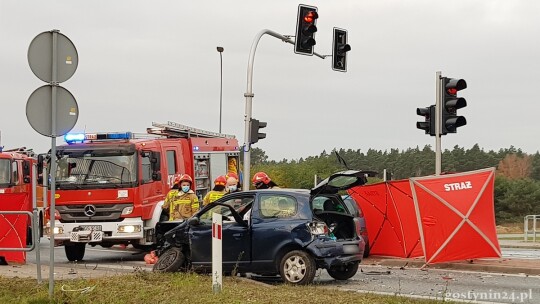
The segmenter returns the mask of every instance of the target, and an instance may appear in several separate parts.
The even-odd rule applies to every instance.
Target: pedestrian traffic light
[[[458,127],[466,125],[466,121],[465,117],[457,115],[457,109],[463,108],[467,106],[467,103],[465,99],[457,96],[457,92],[467,88],[466,80],[460,79],[456,79],[443,77],[442,80],[443,95],[442,106],[442,117],[441,134],[444,135],[448,133],[456,133]]]
[[[347,52],[351,50],[350,44],[347,44],[347,31],[343,29],[337,28],[333,28],[333,37],[332,60],[332,70],[346,72],[347,68]]]
[[[266,137],[266,133],[260,133],[259,130],[266,127],[267,123],[266,122],[262,122],[256,119],[251,118],[250,123],[250,143],[252,144],[256,143],[261,139],[267,138]]]
[[[316,22],[318,18],[317,7],[300,4],[298,8],[297,24],[295,40],[295,53],[299,54],[308,55],[313,55],[314,49],[313,47],[316,43],[314,36],[317,31]]]
[[[431,106],[424,108],[417,108],[417,115],[419,115],[425,117],[425,121],[423,122],[417,122],[416,127],[425,131],[425,134],[428,134],[432,136],[435,136],[435,105],[431,105]]]

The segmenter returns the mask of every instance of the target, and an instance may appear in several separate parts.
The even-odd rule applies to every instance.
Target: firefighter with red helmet
[[[253,177],[252,182],[255,188],[258,189],[270,189],[279,188],[277,184],[271,180],[269,176],[264,172],[257,172]]]
[[[168,193],[162,208],[168,211],[170,221],[189,218],[199,210],[199,202],[197,196],[192,189],[193,179],[188,174],[184,174],[175,178],[174,185]]]
[[[215,201],[220,198],[225,194],[227,193],[226,189],[226,185],[227,181],[226,177],[222,175],[223,176],[218,176],[214,181],[214,188],[206,194],[204,198],[203,199],[203,206],[204,206]]]

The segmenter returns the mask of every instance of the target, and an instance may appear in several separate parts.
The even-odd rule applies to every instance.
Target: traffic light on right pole
[[[443,76],[442,81],[443,96],[442,101],[442,115],[441,134],[444,135],[448,133],[457,133],[457,128],[467,124],[465,117],[457,115],[457,110],[466,107],[467,103],[465,99],[457,96],[457,92],[467,88],[466,80],[460,79],[456,79],[444,77]]]
[[[250,123],[250,143],[252,144],[256,143],[261,139],[267,138],[266,137],[266,133],[259,133],[260,129],[264,128],[268,125],[267,124],[266,122],[262,122],[256,119],[251,118]]]
[[[316,21],[318,18],[317,7],[300,4],[298,8],[297,24],[295,40],[295,53],[299,54],[308,55],[313,55],[314,49],[314,45],[316,44],[315,37],[315,33],[317,32]]]
[[[432,136],[435,136],[435,105],[431,105],[431,106],[424,108],[417,108],[417,115],[422,116],[425,118],[425,122],[417,122],[416,127],[417,125],[417,128],[425,131],[425,134],[428,134]]]
[[[333,37],[332,60],[332,69],[336,71],[347,72],[347,54],[351,49],[350,45],[347,42],[347,31],[343,29],[337,28],[333,28]]]

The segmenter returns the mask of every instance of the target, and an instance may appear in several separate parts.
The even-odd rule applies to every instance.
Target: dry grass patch
[[[109,304],[132,303],[220,303],[273,303],[288,304],[297,303],[301,304],[324,303],[437,303],[441,301],[428,301],[416,300],[394,296],[383,296],[335,290],[316,285],[303,287],[292,286],[280,284],[271,286],[234,277],[224,277],[224,290],[218,294],[213,294],[211,290],[211,277],[202,275],[181,273],[169,274],[160,274],[145,272],[140,272],[130,275],[90,279],[81,279],[61,281],[56,282],[55,287],[54,303],[105,303]],[[48,288],[46,284],[38,285],[34,279],[11,278],[0,277],[0,303],[26,303],[30,304],[49,303],[48,296]]]

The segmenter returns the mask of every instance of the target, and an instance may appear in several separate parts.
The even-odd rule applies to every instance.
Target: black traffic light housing
[[[436,133],[435,126],[435,105],[431,105],[431,106],[424,108],[417,108],[417,115],[425,117],[425,121],[423,122],[417,122],[416,124],[417,128],[425,131],[425,134],[428,134],[432,136],[435,136],[435,131]]]
[[[267,138],[266,137],[266,133],[260,133],[259,130],[266,127],[267,123],[266,122],[262,122],[256,119],[251,118],[250,123],[250,143],[252,144],[256,143],[261,139]]]
[[[332,69],[336,71],[347,72],[347,54],[351,49],[350,45],[347,42],[347,31],[343,29],[337,28],[334,27],[333,32],[332,65]]]
[[[318,18],[317,7],[300,4],[298,8],[297,24],[296,28],[295,45],[295,53],[299,54],[308,55],[313,55],[314,50],[314,46],[316,43],[315,38],[315,34],[317,31],[316,22]]]
[[[467,103],[465,99],[457,96],[457,92],[467,88],[466,80],[460,79],[456,79],[444,77],[442,79],[443,96],[442,103],[442,115],[441,134],[445,135],[449,133],[457,133],[457,128],[467,124],[465,117],[457,115],[457,110],[466,107]]]

